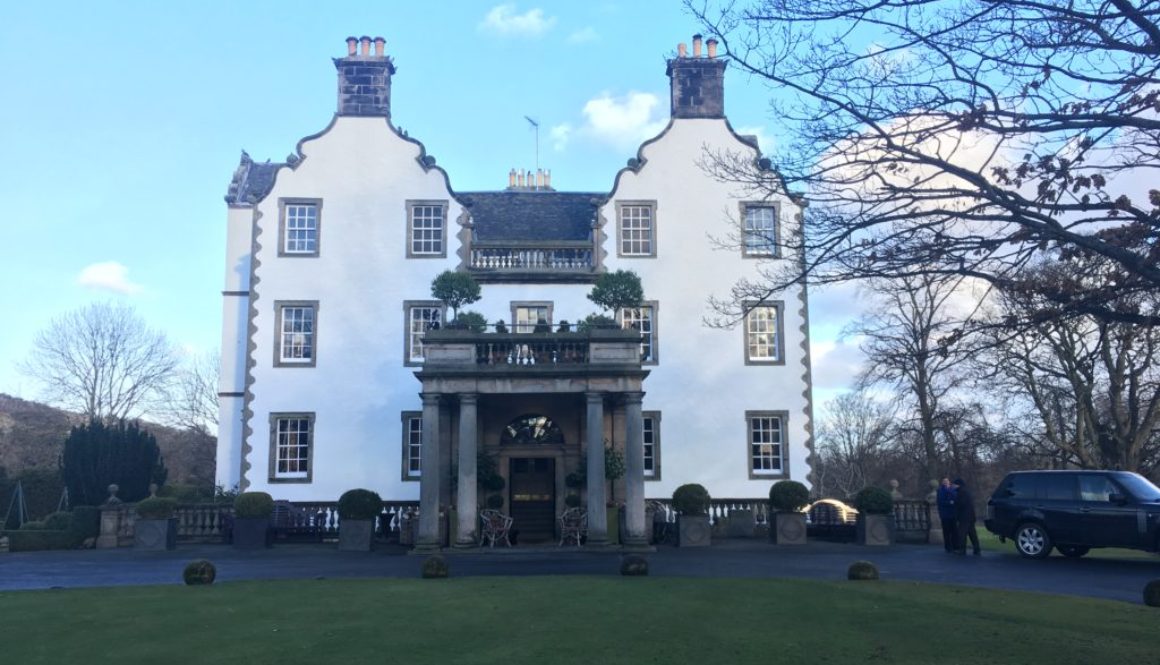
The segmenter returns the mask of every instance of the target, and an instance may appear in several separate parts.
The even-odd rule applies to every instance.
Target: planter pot
[[[264,549],[270,546],[272,541],[272,534],[269,518],[235,518],[233,528],[233,542],[235,549],[253,550],[258,549]]]
[[[754,536],[755,520],[752,510],[733,510],[729,512],[726,527],[726,536],[730,538],[751,538]]]
[[[807,541],[807,527],[804,513],[785,513],[779,512],[773,514],[772,527],[769,532],[770,542],[780,545],[804,545]]]
[[[861,514],[857,517],[856,528],[856,537],[859,544],[871,546],[890,546],[893,541],[893,515]]]
[[[704,515],[696,516],[679,515],[677,519],[678,543],[679,547],[702,547],[711,545],[711,529],[708,516]]]
[[[340,521],[338,550],[343,551],[359,551],[366,552],[371,550],[374,531],[374,519],[363,520],[347,519]]]
[[[134,526],[134,548],[153,551],[175,550],[176,546],[177,532],[177,518],[168,518],[166,519],[136,519]]]
[[[607,507],[606,512],[607,536],[609,545],[617,545],[621,543],[623,539],[622,529],[620,516],[621,512],[621,508],[617,507]]]

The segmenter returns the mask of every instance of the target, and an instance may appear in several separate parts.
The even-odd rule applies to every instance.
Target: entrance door
[[[555,527],[555,460],[551,458],[511,458],[510,463],[510,487],[512,528],[519,530],[519,542],[549,541],[554,539]]]

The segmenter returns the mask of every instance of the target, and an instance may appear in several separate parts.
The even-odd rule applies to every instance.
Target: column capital
[[[429,393],[425,392],[420,394],[422,402],[425,406],[430,405],[438,405],[443,393]]]
[[[599,402],[603,402],[606,394],[602,392],[586,392],[585,395],[587,403],[591,404]]]
[[[642,390],[638,392],[627,392],[621,393],[623,399],[626,404],[638,404],[642,403],[645,394]]]
[[[461,404],[475,404],[478,400],[478,393],[459,393],[458,397]]]

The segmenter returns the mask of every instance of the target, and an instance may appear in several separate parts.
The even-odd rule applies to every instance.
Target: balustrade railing
[[[764,524],[768,522],[768,499],[760,498],[747,499],[731,498],[712,498],[710,504],[709,515],[711,524],[717,524],[728,518],[731,511],[751,511],[756,524]],[[655,509],[659,508],[663,513],[664,521],[671,522],[676,520],[676,513],[672,507],[670,497],[661,499],[649,499],[648,501]]]
[[[177,535],[179,542],[196,543],[203,543],[224,542],[229,536],[229,526],[232,522],[234,510],[229,504],[186,504],[178,507],[174,513],[178,521],[177,528]]]
[[[581,364],[587,363],[589,358],[587,341],[570,341],[556,340],[524,342],[508,339],[476,343],[476,363],[482,365],[536,365]]]
[[[546,247],[540,248],[495,247],[472,247],[469,268],[481,270],[539,271],[550,272],[587,272],[593,270],[592,248]]]

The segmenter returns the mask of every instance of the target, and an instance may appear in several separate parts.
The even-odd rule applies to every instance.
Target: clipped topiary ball
[[[347,520],[373,520],[382,512],[383,504],[380,495],[373,491],[365,489],[353,489],[341,494],[338,503],[338,508],[340,519]]]
[[[628,555],[622,558],[620,566],[620,574],[624,576],[648,576],[648,562],[643,556],[637,555]]]
[[[770,488],[769,496],[771,508],[777,512],[797,512],[809,504],[809,492],[805,485],[797,481],[785,480],[776,483]]]
[[[1160,607],[1160,579],[1150,580],[1144,587],[1143,592],[1143,598],[1145,605],[1152,607]]]
[[[440,579],[449,577],[449,566],[445,558],[439,555],[431,555],[423,562],[422,569],[422,578],[427,579]]]
[[[879,572],[876,566],[872,563],[868,561],[856,561],[849,566],[847,576],[848,580],[879,580]]]
[[[44,528],[48,530],[69,530],[72,525],[73,517],[71,513],[66,511],[62,511],[52,513],[45,517],[44,522]]]
[[[208,560],[201,559],[190,562],[185,568],[183,572],[183,578],[186,585],[208,585],[213,583],[216,577],[216,567]]]
[[[273,498],[266,492],[243,492],[236,497],[234,503],[236,517],[245,519],[258,518],[268,518],[273,514],[274,503]]]
[[[682,515],[695,516],[708,514],[711,499],[707,490],[700,484],[693,483],[679,486],[673,493],[671,505],[674,510]]]
[[[854,504],[859,513],[872,514],[890,514],[893,509],[893,499],[889,491],[877,487],[866,487],[858,492],[855,497]]]

